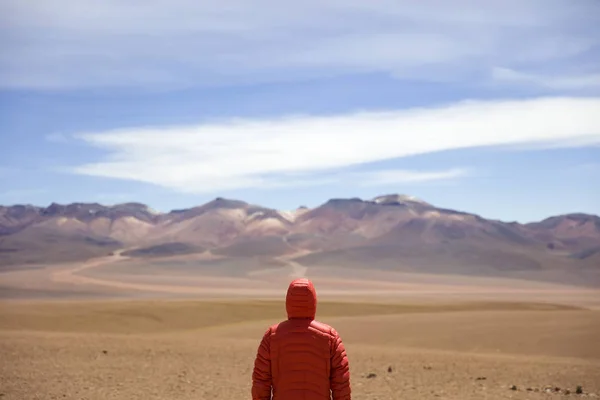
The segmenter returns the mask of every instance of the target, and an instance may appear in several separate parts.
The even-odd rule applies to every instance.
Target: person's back
[[[252,400],[330,400],[351,400],[351,394],[348,362],[344,346],[337,332],[328,325],[315,321],[317,298],[313,285],[308,279],[296,279],[289,285],[286,300],[287,320],[269,328],[263,337],[258,349],[252,376]]]

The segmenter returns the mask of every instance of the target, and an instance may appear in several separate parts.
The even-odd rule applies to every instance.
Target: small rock
[[[533,388],[529,387],[525,390],[532,392],[531,391],[535,390]]]
[[[433,368],[430,366],[424,366],[423,368],[426,370],[430,370]]]
[[[108,354],[108,351],[107,350],[103,350],[102,353],[104,354]]]
[[[388,373],[391,373],[392,372],[392,368],[390,365],[387,370]]]
[[[579,394],[583,394],[583,389],[581,385],[578,385],[576,389],[576,392],[574,393]]]
[[[376,377],[377,375],[374,373],[369,373],[366,377],[367,379],[371,379]]]
[[[563,393],[566,395],[568,395],[572,392],[568,389],[565,389]]]
[[[476,380],[479,381],[485,380],[488,378],[484,377],[477,377]]]
[[[510,390],[516,391],[517,390],[517,386],[516,385],[512,385],[510,388]]]

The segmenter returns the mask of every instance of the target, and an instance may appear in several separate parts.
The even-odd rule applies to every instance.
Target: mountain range
[[[156,212],[144,204],[130,203],[108,206],[93,203],[53,204],[46,208],[27,205],[0,206],[0,266],[48,263],[74,262],[124,249],[126,255],[135,258],[181,257],[201,254],[224,258],[277,260],[283,258],[308,266],[329,266],[429,272],[480,273],[531,271],[549,269],[600,269],[600,217],[582,213],[554,216],[539,222],[525,224],[486,219],[474,214],[437,207],[414,197],[402,195],[384,195],[367,201],[358,198],[332,199],[315,208],[301,207],[292,211],[281,211],[250,204],[242,201],[219,198],[200,206],[163,213]]]

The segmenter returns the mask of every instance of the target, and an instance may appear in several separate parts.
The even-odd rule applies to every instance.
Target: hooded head
[[[314,319],[316,314],[317,297],[315,289],[311,281],[305,278],[295,280],[290,283],[286,297],[286,308],[288,319],[296,319],[303,318]]]

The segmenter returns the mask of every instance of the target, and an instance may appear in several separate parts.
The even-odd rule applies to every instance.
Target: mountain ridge
[[[375,268],[385,268],[477,270],[514,270],[544,268],[595,268],[600,240],[600,217],[592,214],[574,213],[552,216],[536,222],[524,223],[487,219],[477,214],[438,207],[412,196],[396,194],[387,194],[368,200],[357,198],[332,198],[313,208],[299,207],[295,210],[278,210],[237,200],[219,197],[199,206],[160,213],[144,204],[132,202],[107,206],[97,203],[50,204],[47,208],[28,205],[0,206],[0,265],[69,262],[107,254],[120,249],[138,249],[128,253],[134,257],[170,257],[204,253],[213,256],[234,258],[297,259],[312,265],[371,265]]]
[[[440,210],[445,210],[457,213],[462,213],[472,215],[489,220],[494,220],[509,224],[532,225],[552,220],[556,218],[570,216],[593,217],[597,218],[600,224],[600,216],[593,214],[581,212],[572,212],[548,216],[542,220],[529,222],[507,221],[500,219],[496,219],[486,218],[474,213],[446,208],[438,207],[412,196],[400,194],[377,195],[374,199],[363,199],[358,197],[344,198],[332,198],[313,208],[302,205],[295,209],[289,210],[271,208],[245,202],[246,201],[217,197],[203,204],[186,208],[173,209],[163,212],[152,209],[150,206],[143,203],[133,202],[117,203],[109,205],[93,202],[76,202],[64,204],[53,202],[47,206],[35,205],[30,203],[24,204],[19,203],[7,205],[0,205],[0,216],[3,210],[10,209],[48,210],[57,209],[71,209],[74,207],[96,207],[100,209],[111,209],[138,208],[156,216],[174,215],[190,211],[196,209],[205,208],[210,205],[225,205],[225,208],[233,208],[233,204],[283,212],[289,212],[296,211],[300,209],[313,209],[321,207],[329,203],[335,203],[339,201],[344,201],[370,203],[374,203],[382,205],[400,205],[408,203],[413,203],[431,207]],[[401,201],[395,200],[395,198],[402,199]]]

